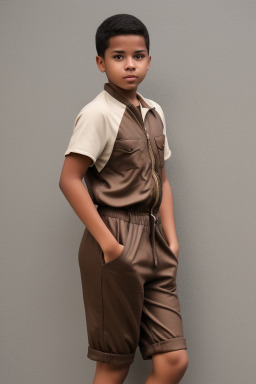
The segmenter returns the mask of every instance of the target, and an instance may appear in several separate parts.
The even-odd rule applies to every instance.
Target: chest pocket
[[[164,167],[164,151],[165,139],[165,135],[162,134],[162,135],[155,136],[154,138],[157,148],[159,159],[159,165],[161,168]]]
[[[109,165],[117,170],[123,171],[137,168],[140,168],[142,162],[140,144],[140,139],[137,138],[131,139],[116,139],[111,156],[109,161]]]

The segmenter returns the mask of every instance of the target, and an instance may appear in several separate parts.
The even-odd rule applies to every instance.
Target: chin
[[[124,89],[128,89],[126,90],[133,88],[137,86],[137,84],[133,83],[135,84],[131,84],[125,83],[126,84],[121,83],[123,84],[119,84],[113,83],[115,84],[119,87]]]

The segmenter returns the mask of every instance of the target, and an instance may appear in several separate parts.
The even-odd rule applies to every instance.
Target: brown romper
[[[72,134],[79,139],[72,138],[65,155],[71,152],[86,154],[95,161],[84,176],[87,188],[101,218],[120,244],[124,245],[121,254],[113,260],[105,263],[104,254],[99,244],[86,227],[81,240],[78,256],[81,275],[88,339],[88,358],[106,363],[119,364],[132,364],[138,345],[143,359],[151,359],[153,354],[183,349],[187,349],[183,328],[176,282],[178,259],[171,250],[164,235],[159,210],[162,199],[162,183],[161,179],[164,162],[171,154],[164,147],[168,146],[164,117],[160,105],[137,93],[137,97],[140,102],[140,108],[136,107],[105,83],[104,90],[95,100],[91,108],[101,107],[105,125],[113,128],[113,124],[118,124],[114,141],[112,136],[112,146],[105,159],[102,150],[100,159],[88,146],[78,147],[77,143],[82,141],[81,133],[87,125],[85,117],[86,111],[82,110],[76,120],[75,127],[80,120],[81,127]],[[115,119],[107,120],[110,113],[115,114]]]

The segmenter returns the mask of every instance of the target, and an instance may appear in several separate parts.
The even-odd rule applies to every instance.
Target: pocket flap
[[[165,140],[165,135],[159,135],[154,137],[156,144],[159,149],[164,150]]]
[[[138,139],[118,139],[115,141],[114,148],[114,149],[123,150],[123,151],[131,153],[138,150],[140,147],[140,140]]]

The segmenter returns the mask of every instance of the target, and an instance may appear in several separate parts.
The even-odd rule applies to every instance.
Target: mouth
[[[129,75],[123,78],[126,79],[135,79],[138,77],[134,75]]]
[[[134,82],[137,78],[137,76],[130,75],[125,77],[124,76],[124,80],[127,80],[125,81],[131,83]]]

